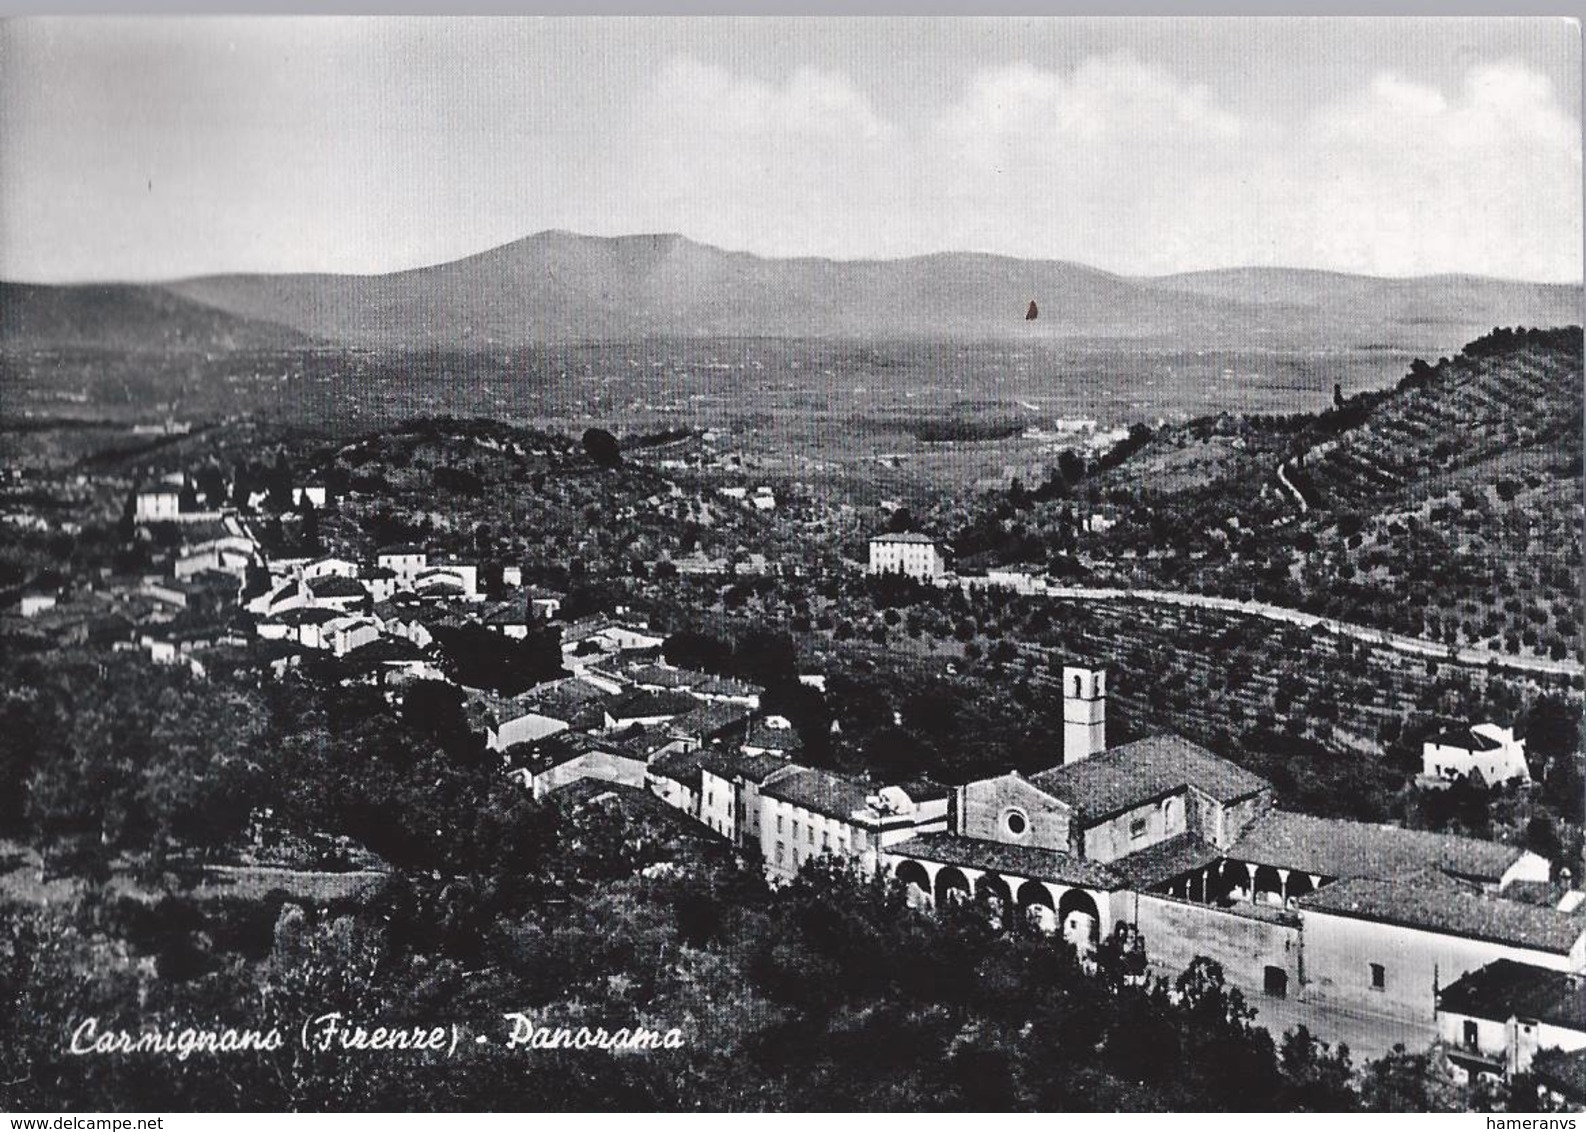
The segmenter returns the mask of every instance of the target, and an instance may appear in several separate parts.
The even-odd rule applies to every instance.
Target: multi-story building
[[[869,541],[869,563],[868,572],[872,574],[899,573],[927,582],[934,581],[946,572],[945,556],[937,542],[925,535],[910,533],[878,535]]]

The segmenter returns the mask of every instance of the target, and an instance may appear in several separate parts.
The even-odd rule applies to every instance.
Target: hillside
[[[1493,332],[1433,366],[1418,361],[1395,389],[1356,396],[1328,412],[1281,417],[1214,416],[1145,434],[1128,458],[1093,470],[1077,486],[1058,482],[992,499],[969,513],[932,516],[934,527],[954,532],[961,563],[1025,562],[1099,582],[1134,584],[1264,601],[1453,645],[1485,647],[1513,655],[1563,658],[1579,654],[1583,419],[1581,330],[1576,327],[1555,331]],[[1081,515],[1100,515],[1105,530],[1081,530]]]
[[[454,262],[384,275],[226,275],[129,288],[44,288],[58,294],[58,326],[48,322],[50,307],[9,327],[8,341],[45,343],[84,337],[83,319],[96,311],[94,291],[122,297],[129,311],[105,310],[114,341],[134,332],[132,312],[176,302],[244,320],[247,328],[211,328],[210,337],[252,336],[276,325],[330,344],[398,349],[496,347],[552,342],[704,337],[1037,339],[1142,338],[1194,346],[1382,345],[1443,349],[1497,323],[1552,324],[1575,319],[1581,289],[1455,277],[1397,280],[1274,269],[1251,269],[1149,278],[1129,278],[1072,263],[953,252],[881,262],[764,258],[702,245],[673,234],[601,238],[544,232]],[[1031,298],[1041,306],[1038,321],[1023,318]],[[164,342],[158,322],[146,332]]]
[[[190,351],[220,351],[294,348],[312,344],[309,336],[295,329],[252,316],[225,311],[156,286],[121,284],[58,287],[0,282],[0,347],[15,350],[50,349],[87,349],[135,352]]]
[[[1278,268],[1238,268],[1163,276],[1150,281],[1157,287],[1263,307],[1300,308],[1333,323],[1380,324],[1384,321],[1409,325],[1434,324],[1488,327],[1499,325],[1560,325],[1579,321],[1580,289],[1466,275],[1438,275],[1408,278],[1382,278],[1325,271]]]
[[[1582,425],[1581,346],[1579,333],[1477,341],[1454,359],[1436,366],[1418,367],[1401,382],[1397,392],[1368,411],[1358,425],[1310,449],[1303,459],[1303,480],[1318,502],[1339,507],[1399,494],[1412,485],[1485,464],[1500,466],[1522,460],[1526,454],[1551,454],[1578,466]]]

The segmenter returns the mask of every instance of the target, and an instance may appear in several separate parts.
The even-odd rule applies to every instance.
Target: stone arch
[[[972,899],[973,890],[970,882],[963,872],[957,868],[949,865],[939,870],[936,878],[935,891],[937,907],[947,907],[950,901]]]
[[[974,896],[978,900],[999,908],[1009,907],[1014,903],[1009,883],[996,873],[987,873],[976,879],[974,887]]]
[[[1084,950],[1097,945],[1100,939],[1100,914],[1095,898],[1087,890],[1074,888],[1065,892],[1057,907],[1057,917],[1065,940]]]
[[[1274,866],[1262,865],[1255,870],[1252,897],[1257,902],[1281,902],[1284,888],[1282,876]],[[1269,893],[1272,899],[1269,901],[1265,900]]]
[[[931,879],[925,868],[918,861],[907,859],[898,863],[893,876],[902,884],[911,903],[918,901],[929,902],[932,891]]]
[[[1016,898],[1021,914],[1046,932],[1055,930],[1057,923],[1056,907],[1050,891],[1045,884],[1037,880],[1026,880],[1018,887]]]
[[[1313,882],[1311,876],[1307,873],[1295,871],[1289,874],[1287,882],[1288,898],[1293,900],[1309,894],[1316,890],[1316,886]]]
[[[1206,884],[1206,902],[1213,904],[1224,902],[1228,899],[1235,888],[1241,887],[1247,883],[1247,875],[1243,864],[1225,859],[1208,872]]]

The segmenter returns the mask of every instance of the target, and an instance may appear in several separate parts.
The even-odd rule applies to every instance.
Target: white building
[[[1479,773],[1486,784],[1491,785],[1513,781],[1530,782],[1523,740],[1516,737],[1512,729],[1484,723],[1443,733],[1426,741],[1423,747],[1423,776],[1429,779],[1450,780]]]
[[[944,574],[946,569],[945,558],[941,549],[933,539],[921,534],[903,533],[876,536],[869,541],[869,574],[876,575],[886,573],[900,573],[924,581],[932,581]]]
[[[180,487],[163,484],[140,489],[136,492],[134,517],[137,522],[173,521],[179,520],[181,516],[180,497]]]
[[[402,588],[411,588],[420,572],[428,566],[428,554],[423,548],[408,543],[380,548],[376,557],[377,565],[393,572]]]
[[[1530,1071],[1535,1055],[1545,1049],[1572,1051],[1586,1049],[1586,984],[1579,973],[1558,971],[1502,958],[1470,972],[1438,990],[1436,1012],[1439,1038],[1461,1084],[1480,1076],[1502,1079]]]

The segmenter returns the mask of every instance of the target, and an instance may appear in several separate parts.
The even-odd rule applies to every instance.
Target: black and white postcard
[[[36,17],[0,24],[0,1110],[59,1129],[62,1114],[578,1112],[1561,1112],[1586,1106],[1586,866],[1583,862],[1581,38],[1564,18],[628,18]]]

